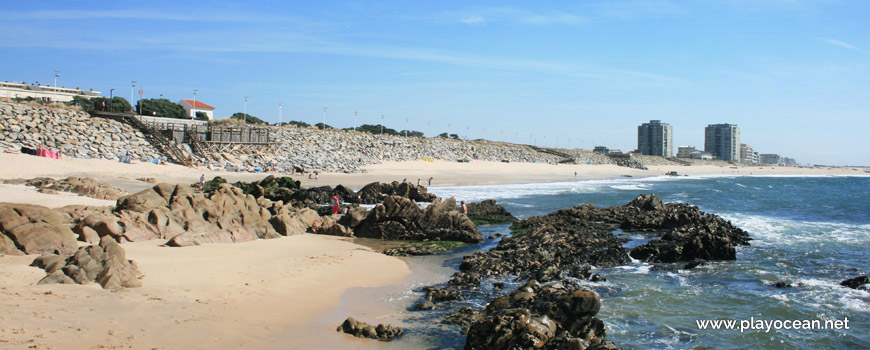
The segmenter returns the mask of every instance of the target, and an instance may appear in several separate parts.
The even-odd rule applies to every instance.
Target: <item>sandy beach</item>
[[[128,258],[134,260],[144,274],[141,287],[114,291],[104,290],[98,285],[35,285],[45,272],[29,265],[36,256],[0,256],[0,288],[4,296],[0,303],[6,311],[0,316],[0,349],[86,349],[105,348],[172,349],[281,348],[287,334],[325,334],[323,328],[333,329],[347,316],[359,316],[336,310],[345,291],[354,287],[390,285],[406,279],[412,272],[403,260],[386,256],[342,238],[310,234],[235,244],[213,244],[180,248],[162,247],[163,241],[124,243]],[[557,181],[628,176],[637,177],[659,176],[674,170],[681,175],[869,175],[861,168],[818,168],[686,166],[658,167],[642,170],[606,165],[558,165],[527,163],[417,161],[374,165],[357,174],[320,174],[318,181],[298,176],[304,186],[344,185],[356,190],[373,181],[420,181],[424,185],[433,177],[432,186],[452,186]],[[17,154],[0,154],[0,179],[45,177],[63,178],[69,176],[90,177],[134,192],[154,185],[136,179],[155,178],[158,182],[194,183],[202,173],[208,178],[221,175],[231,181],[261,179],[266,173],[227,173],[172,165],[126,164],[106,160],[50,159]],[[37,204],[56,207],[73,204],[112,205],[113,201],[104,201],[67,194],[43,194],[22,185],[0,185],[0,201]],[[335,338],[324,342],[331,347],[377,347],[376,342],[356,339],[333,332]],[[317,344],[317,340],[309,339],[298,344]],[[362,316],[363,321],[380,321]]]

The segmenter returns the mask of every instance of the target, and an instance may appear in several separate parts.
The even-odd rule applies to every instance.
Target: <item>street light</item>
[[[406,118],[406,124],[405,133],[405,137],[407,137],[408,129],[408,124],[409,118]]]
[[[357,118],[358,112],[356,111],[354,111],[354,131],[358,130],[357,129],[357,125],[356,127],[357,122]]]
[[[57,70],[55,70],[54,87],[54,94],[53,101],[51,102],[56,102],[57,98],[56,99],[57,89],[57,79],[59,76],[61,71]]]
[[[136,85],[137,81],[132,81],[131,92],[131,97],[130,101],[131,109],[131,115],[133,112],[133,105],[132,101],[134,98],[134,89]]]
[[[246,96],[244,98],[244,108],[243,125],[246,124],[247,115],[246,110],[246,105],[250,97]]]
[[[380,133],[382,136],[383,132],[383,126],[384,120],[384,116],[382,113],[381,117],[382,121],[380,124]]]
[[[323,121],[321,129],[324,130],[325,130],[326,124],[325,122],[326,114],[328,107],[324,107],[323,110]]]
[[[193,110],[193,114],[192,119],[195,119],[196,117],[196,105],[197,105],[196,101],[196,97],[198,93],[198,90],[196,89],[194,89],[194,99]]]
[[[279,101],[278,108],[279,106],[279,122],[278,124],[279,128],[281,128],[282,124],[282,102]],[[282,129],[278,129],[280,130]]]

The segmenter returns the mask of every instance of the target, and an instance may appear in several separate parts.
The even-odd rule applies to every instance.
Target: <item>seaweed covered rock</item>
[[[69,284],[84,284],[96,282],[106,289],[114,289],[136,287],[142,286],[139,279],[141,275],[135,263],[127,259],[123,247],[110,237],[106,236],[100,240],[99,245],[92,245],[79,248],[73,255],[57,255],[51,254],[37,257],[31,265],[44,269],[48,275],[38,282],[38,284],[58,283]]]
[[[485,310],[475,316],[467,334],[465,349],[616,349],[613,344],[605,340],[605,324],[595,316],[601,308],[601,302],[596,292],[565,282],[554,283],[543,286],[533,279],[508,295],[499,297],[488,304]]]
[[[482,241],[483,237],[471,220],[457,211],[455,200],[452,198],[442,201],[436,198],[426,209],[420,209],[416,202],[408,198],[397,196],[389,196],[384,201],[369,212],[366,217],[355,229],[355,234],[359,237],[408,240],[444,240],[474,243]]]
[[[380,324],[374,326],[364,322],[358,321],[351,317],[348,317],[342,324],[337,327],[336,331],[346,333],[361,338],[369,338],[384,341],[389,341],[403,334],[403,330],[398,327],[392,326],[388,324]]]
[[[512,223],[518,219],[500,205],[496,204],[496,200],[489,199],[479,202],[467,204],[468,210],[468,216],[476,225],[487,225],[507,223]]]
[[[870,278],[865,275],[854,278],[845,280],[840,283],[841,286],[843,286],[854,289],[870,289]]]

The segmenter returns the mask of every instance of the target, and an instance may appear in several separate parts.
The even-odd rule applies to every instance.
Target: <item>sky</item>
[[[742,141],[761,153],[776,153],[796,159],[801,164],[870,165],[870,1],[777,0],[482,1],[241,1],[150,1],[73,1],[7,2],[0,12],[0,80],[54,84],[54,70],[61,70],[57,85],[92,89],[129,99],[133,80],[146,98],[193,99],[212,105],[218,119],[243,111],[272,123],[282,121],[323,122],[338,128],[382,123],[390,128],[422,131],[429,137],[448,131],[470,139],[482,138],[550,147],[590,149],[597,144],[625,151],[637,148],[637,125],[656,119],[673,126],[675,146],[704,147],[704,126],[722,123],[738,124]]]

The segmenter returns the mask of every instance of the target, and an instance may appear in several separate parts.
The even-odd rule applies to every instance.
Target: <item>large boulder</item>
[[[75,193],[80,195],[98,199],[111,200],[116,200],[121,197],[130,194],[127,191],[109,184],[102,184],[91,178],[69,177],[64,179],[56,180],[52,178],[42,177],[30,179],[26,181],[26,185],[35,187],[42,192],[49,191],[58,191]]]
[[[18,252],[29,254],[51,253],[64,254],[70,254],[77,249],[76,236],[65,224],[63,220],[57,212],[47,207],[27,204],[20,204],[0,203],[0,236],[4,237],[0,241],[0,254],[18,254]]]
[[[348,317],[342,324],[337,327],[336,331],[346,333],[361,338],[369,338],[384,341],[389,341],[403,334],[403,330],[401,328],[392,326],[388,324],[379,324],[376,326],[371,325],[364,322],[358,321],[351,317]]]
[[[474,243],[482,241],[483,237],[471,220],[457,211],[454,198],[450,198],[442,202],[437,198],[424,210],[419,208],[416,202],[408,198],[397,196],[389,196],[384,201],[369,212],[364,220],[355,228],[354,233],[360,237],[407,240],[444,240]]]
[[[438,197],[433,194],[428,193],[424,186],[416,186],[406,182],[399,182],[395,181],[391,183],[383,183],[377,182],[371,183],[365,186],[357,193],[360,203],[367,204],[377,204],[382,202],[389,196],[398,196],[407,198],[419,202],[431,202]]]
[[[139,212],[145,212],[153,208],[164,207],[168,205],[168,199],[156,191],[156,189],[163,184],[130,195],[124,196],[118,199],[115,211],[121,211],[123,210]]]
[[[496,204],[496,201],[492,199],[488,199],[480,202],[467,204],[468,212],[468,216],[476,225],[487,225],[507,223],[512,223],[518,219],[500,205]]]
[[[467,335],[465,349],[616,349],[613,344],[605,340],[605,324],[595,316],[602,305],[596,292],[565,282],[555,283],[544,286],[533,280],[507,295],[499,297],[488,304],[485,310],[475,316]]]
[[[141,283],[139,279],[142,275],[133,261],[126,259],[124,248],[109,236],[104,236],[100,241],[99,245],[81,247],[71,255],[44,255],[36,258],[31,265],[42,268],[47,272],[47,276],[40,280],[37,284],[60,283],[68,284],[73,283],[84,284],[96,282],[106,289],[115,289],[135,287],[140,287]]]

